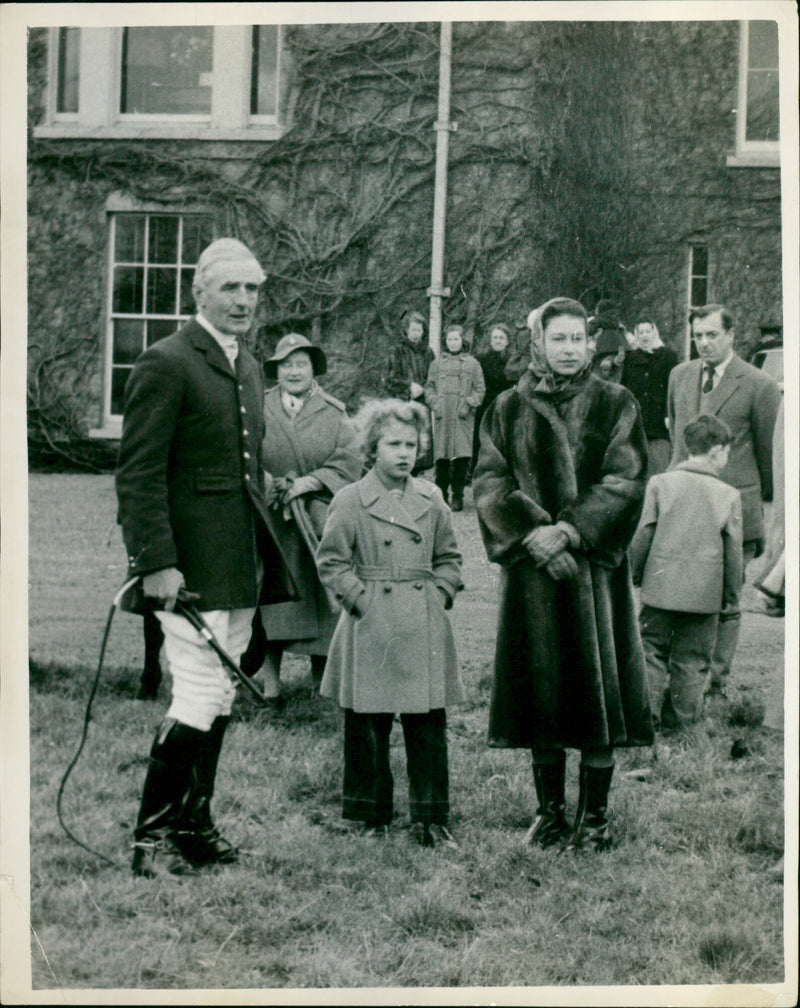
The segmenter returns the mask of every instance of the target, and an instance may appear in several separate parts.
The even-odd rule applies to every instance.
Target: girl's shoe
[[[433,846],[457,850],[459,845],[446,826],[433,823],[428,828],[428,833]]]

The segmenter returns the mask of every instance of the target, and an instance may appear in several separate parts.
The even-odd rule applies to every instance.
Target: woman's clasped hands
[[[548,525],[535,528],[523,539],[523,544],[538,567],[544,567],[548,575],[555,580],[562,580],[576,577],[578,573],[577,562],[567,548],[570,544],[570,537],[565,530],[557,525]]]

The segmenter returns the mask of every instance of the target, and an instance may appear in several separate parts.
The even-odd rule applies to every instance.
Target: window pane
[[[777,23],[773,21],[750,21],[748,31],[748,69],[778,69],[778,32]]]
[[[72,113],[78,111],[79,59],[80,28],[73,28],[63,27],[58,29],[57,89],[56,104],[56,111],[60,113]]]
[[[115,267],[112,306],[112,312],[117,313],[135,314],[143,312],[144,269],[139,267]]]
[[[115,261],[120,262],[144,263],[144,238],[145,216],[139,215],[124,214],[115,216]]]
[[[708,287],[707,282],[707,278],[702,277],[692,279],[691,288],[691,305],[698,307],[707,304],[707,293]]]
[[[166,216],[151,216],[149,223],[149,236],[148,261],[152,263],[164,263],[177,264],[178,243],[178,218]]]
[[[177,320],[149,320],[147,324],[147,347],[151,346],[154,343],[172,334],[177,330],[181,323]]]
[[[182,264],[196,264],[202,250],[212,241],[212,229],[210,221],[201,217],[186,217],[183,223],[183,239]]]
[[[692,247],[692,274],[696,276],[708,274],[708,248],[701,246]]]
[[[212,37],[213,29],[209,27],[147,27],[149,28],[124,28],[121,76],[121,97],[120,112],[125,113],[176,114],[211,114]]]
[[[277,72],[278,50],[278,26],[274,25],[253,26],[251,74],[251,98],[250,111],[251,115],[269,115],[273,116],[277,114]]]
[[[147,312],[154,314],[176,314],[177,288],[177,268],[151,268],[148,272]]]
[[[131,367],[115,367],[112,369],[111,388],[111,404],[110,411],[112,415],[122,414],[124,407],[124,393],[125,385],[132,369]]]
[[[113,351],[112,361],[114,365],[125,364],[133,364],[144,349],[144,323],[136,320],[120,319],[115,319],[113,324],[114,328]]]
[[[748,73],[747,92],[747,114],[745,139],[749,141],[779,141],[779,104],[778,71],[759,70]]]
[[[194,268],[190,269],[183,269],[181,272],[181,284],[179,313],[186,316],[194,314],[195,310],[195,302],[192,290],[192,283],[194,275]]]

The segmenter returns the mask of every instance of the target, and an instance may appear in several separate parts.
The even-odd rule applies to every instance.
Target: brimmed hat
[[[326,356],[322,349],[312,344],[305,336],[295,333],[290,333],[280,339],[275,349],[273,356],[264,363],[264,371],[267,378],[277,379],[277,364],[285,359],[292,353],[299,350],[305,351],[310,356],[315,376],[325,374],[327,369],[327,361]]]

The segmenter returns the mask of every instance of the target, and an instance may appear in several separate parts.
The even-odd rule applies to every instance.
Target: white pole
[[[440,39],[439,88],[437,120],[433,127],[437,132],[431,268],[431,284],[427,292],[430,302],[429,345],[438,358],[441,348],[441,327],[442,299],[449,296],[451,290],[443,287],[443,265],[445,234],[449,133],[457,128],[450,120],[450,96],[452,23],[442,21]]]

